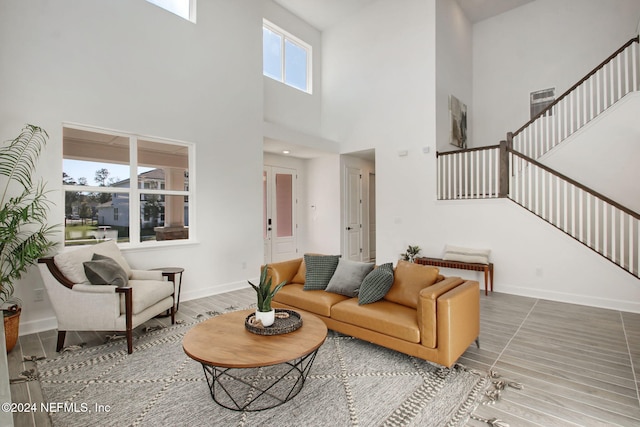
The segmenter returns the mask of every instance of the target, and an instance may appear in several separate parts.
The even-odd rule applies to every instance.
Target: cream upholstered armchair
[[[62,253],[53,257],[40,259],[39,268],[56,316],[58,325],[57,352],[63,348],[66,331],[113,331],[126,332],[128,354],[133,352],[133,329],[158,314],[169,311],[171,315],[171,322],[175,324],[174,297],[174,283],[163,280],[161,271],[132,270],[113,240]]]

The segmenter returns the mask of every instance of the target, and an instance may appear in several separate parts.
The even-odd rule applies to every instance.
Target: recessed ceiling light
[[[282,153],[285,154],[290,154],[290,151],[288,150],[283,150]]]

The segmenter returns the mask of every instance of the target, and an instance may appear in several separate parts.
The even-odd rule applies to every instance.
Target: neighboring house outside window
[[[136,244],[160,240],[180,240],[189,239],[189,202],[193,183],[189,186],[189,169],[194,157],[194,145],[188,143],[151,138],[118,132],[99,130],[67,124],[63,129],[63,188],[65,192],[65,245],[90,244],[107,239],[115,239],[120,243]],[[131,185],[132,177],[135,184]]]
[[[286,84],[307,93],[312,94],[312,47],[308,44],[280,28],[267,20],[263,20],[263,75]]]

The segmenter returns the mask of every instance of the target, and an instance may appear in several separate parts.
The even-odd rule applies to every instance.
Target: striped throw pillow
[[[387,263],[379,266],[370,272],[363,280],[358,293],[358,304],[361,305],[372,303],[382,299],[387,293],[393,284],[394,278],[393,263]]]
[[[306,268],[303,290],[325,290],[337,267],[340,256],[338,255],[316,255],[304,254],[304,261]]]

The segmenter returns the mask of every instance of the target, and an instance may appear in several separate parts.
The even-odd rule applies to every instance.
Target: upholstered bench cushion
[[[369,304],[359,306],[357,297],[337,303],[331,307],[331,318],[335,320],[361,327],[410,342],[416,343],[420,343],[420,333],[417,321],[416,313],[416,309],[388,301],[382,300]]]
[[[132,287],[133,303],[133,315],[137,314],[148,308],[154,304],[170,296],[174,293],[174,283],[167,281],[143,280],[129,280],[128,286]],[[122,295],[120,308],[121,313],[125,313],[125,299]]]
[[[338,302],[348,299],[348,297],[338,294],[327,292],[323,290],[303,290],[303,284],[290,284],[283,287],[275,296],[273,300],[280,303],[299,308],[312,313],[328,317],[331,312],[331,307]]]

